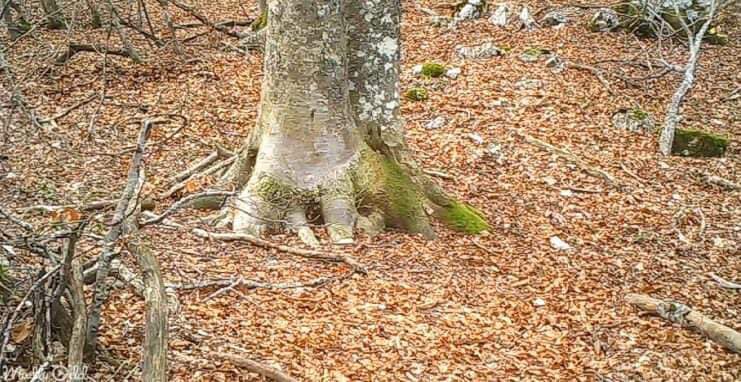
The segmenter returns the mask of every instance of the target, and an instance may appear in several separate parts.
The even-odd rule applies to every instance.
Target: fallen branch
[[[284,373],[281,371],[271,367],[237,355],[221,351],[217,352],[207,352],[213,358],[226,360],[237,366],[265,377],[278,382],[299,382],[297,380]]]
[[[588,71],[594,75],[598,79],[608,92],[611,95],[615,95],[611,88],[610,84],[603,76],[601,70],[595,67],[570,61],[564,60],[564,65],[565,63],[566,68],[571,68]]]
[[[143,275],[144,283],[144,296],[146,305],[145,322],[145,333],[143,349],[142,381],[167,381],[167,372],[168,312],[167,297],[158,262],[149,249],[143,244],[140,236],[135,234],[135,238],[127,243],[128,250],[137,256],[138,262]]]
[[[710,277],[718,283],[721,288],[730,289],[741,289],[741,284],[736,283],[728,281],[718,276],[713,273],[709,273],[708,276]]]
[[[172,196],[172,195],[186,187],[187,183],[191,181],[204,178],[213,174],[225,168],[233,163],[237,156],[234,156],[214,165],[208,169],[200,173],[192,174],[186,179],[174,185],[164,193],[161,196],[161,198],[168,198]]]
[[[529,143],[544,149],[563,158],[577,166],[590,175],[601,178],[614,185],[619,185],[620,183],[614,176],[603,170],[591,166],[567,150],[554,146],[548,143],[528,135],[518,130],[514,131],[520,135]]]
[[[629,294],[625,297],[627,302],[640,308],[650,313],[659,315],[663,318],[686,327],[693,328],[724,347],[736,353],[741,353],[741,336],[738,332],[707,317],[691,309],[685,305],[674,302],[667,302],[644,295],[636,294]]]
[[[100,317],[103,305],[107,300],[110,293],[110,285],[107,281],[111,268],[111,263],[115,254],[115,246],[118,239],[126,230],[127,219],[134,213],[137,203],[136,196],[142,185],[142,164],[145,145],[153,125],[150,120],[145,120],[140,131],[135,152],[132,158],[125,187],[119,200],[112,220],[111,227],[104,239],[102,253],[98,262],[98,268],[96,274],[93,298],[93,304],[89,316],[86,341],[90,351],[89,355],[90,361],[94,361],[97,342],[97,337],[100,324]]]
[[[130,52],[125,49],[111,49],[104,46],[83,44],[70,44],[67,49],[56,57],[55,62],[56,65],[63,65],[76,54],[82,52],[88,52],[119,56],[122,57],[130,58],[136,61],[137,59],[131,56]],[[56,118],[48,118],[49,121]]]
[[[193,234],[199,237],[225,241],[245,241],[261,247],[275,249],[279,251],[295,255],[306,258],[315,259],[330,262],[339,262],[347,264],[356,272],[363,274],[367,274],[367,270],[359,263],[354,259],[348,256],[324,253],[319,251],[296,248],[270,242],[266,240],[245,234],[231,233],[213,233],[200,229],[192,229]]]
[[[216,191],[211,191],[195,194],[190,195],[179,200],[162,213],[146,220],[141,223],[141,226],[144,226],[158,223],[164,220],[170,215],[176,211],[188,205],[191,201],[202,198],[217,197],[225,197],[234,195],[234,192]]]
[[[703,174],[702,178],[707,184],[718,186],[728,190],[734,191],[741,190],[741,185],[738,184],[724,178],[712,175],[707,174]]]

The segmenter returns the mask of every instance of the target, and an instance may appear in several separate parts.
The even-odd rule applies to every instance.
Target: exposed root
[[[261,247],[275,249],[279,251],[295,255],[306,258],[336,263],[344,263],[348,265],[356,272],[363,274],[367,274],[365,267],[354,259],[348,256],[333,254],[329,254],[319,251],[296,248],[278,244],[246,234],[232,233],[213,233],[200,229],[193,229],[192,231],[195,235],[203,238],[227,241],[245,241]]]

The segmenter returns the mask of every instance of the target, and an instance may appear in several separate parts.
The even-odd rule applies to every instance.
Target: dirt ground
[[[657,136],[613,129],[610,116],[619,108],[640,106],[660,121],[681,75],[674,73],[632,86],[619,77],[643,77],[647,72],[629,64],[656,53],[655,42],[623,33],[590,33],[584,28],[593,10],[585,9],[562,29],[542,28],[530,32],[494,27],[485,18],[461,24],[455,31],[432,26],[419,5],[445,14],[451,10],[433,1],[404,1],[402,90],[418,84],[430,89],[427,102],[402,102],[409,143],[424,168],[449,175],[436,178],[448,190],[481,210],[493,227],[487,235],[465,236],[436,224],[437,241],[392,231],[371,239],[360,235],[352,248],[323,248],[351,254],[370,271],[318,287],[280,290],[238,288],[212,297],[217,288],[177,292],[182,309],[171,316],[171,377],[177,381],[261,380],[208,353],[228,350],[273,365],[304,381],[494,381],[498,380],[741,381],[741,358],[701,335],[639,312],[624,301],[626,293],[641,293],[685,303],[724,324],[741,330],[741,296],[738,290],[720,288],[707,274],[714,273],[728,280],[741,280],[741,193],[707,185],[698,174],[710,174],[741,182],[741,100],[724,100],[741,82],[739,15],[730,15],[730,46],[709,46],[700,59],[697,83],[685,101],[683,125],[728,135],[732,142],[724,159],[690,159],[657,155]],[[51,66],[45,56],[18,70],[33,82],[26,94],[42,115],[50,115],[97,93],[105,83],[105,102],[92,101],[42,130],[17,124],[6,130],[0,152],[9,158],[0,163],[0,204],[16,210],[38,204],[55,205],[105,199],[119,194],[142,117],[179,114],[188,122],[174,137],[181,119],[155,128],[146,160],[146,195],[156,196],[167,190],[173,175],[220,144],[235,150],[255,123],[262,69],[261,54],[246,55],[233,50],[237,41],[215,31],[189,41],[181,57],[169,47],[143,48],[147,61],[139,66],[123,58],[80,54],[63,66]],[[246,244],[201,239],[184,230],[153,227],[146,230],[167,282],[178,283],[237,277],[271,283],[303,281],[346,274],[348,267],[308,260]],[[127,362],[116,368],[100,362],[94,375],[99,380],[138,380],[144,302],[128,288],[116,289],[104,313],[102,341],[114,356]],[[542,62],[524,63],[518,56],[529,47],[546,48],[571,61],[602,68],[609,90],[589,70],[569,69],[556,74]],[[526,141],[518,131],[568,150],[590,165],[614,175],[616,185],[593,175]],[[253,1],[224,0],[198,6],[213,20],[253,17],[256,11]],[[457,79],[419,79],[410,74],[413,65],[434,60],[463,70]],[[455,55],[456,46],[478,45],[486,40],[510,50],[505,56],[464,61]],[[105,38],[103,33],[43,32],[44,44],[59,45],[68,39],[86,41]],[[203,224],[207,212],[183,211],[172,218],[182,225],[214,229]],[[687,49],[676,43],[661,50],[668,61],[682,64]],[[11,60],[35,48],[39,41],[28,40],[13,46]],[[288,234],[271,236],[272,241],[300,247],[298,239]],[[40,226],[49,225],[49,216],[28,213],[23,217]],[[571,246],[570,250],[554,250],[549,241],[555,235]],[[438,116],[447,121],[440,129],[426,129],[425,124]],[[157,211],[165,210],[175,199],[157,200]],[[204,32],[203,28],[182,32],[181,38]],[[524,80],[539,80],[535,87],[522,86]],[[496,156],[489,153],[492,143],[500,147]],[[134,267],[136,262],[124,253],[124,261]],[[193,21],[182,13],[175,21]],[[88,123],[96,115],[94,131]],[[92,249],[92,238],[82,243]]]

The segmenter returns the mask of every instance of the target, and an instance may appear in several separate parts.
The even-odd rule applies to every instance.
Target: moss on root
[[[683,156],[698,157],[719,157],[723,156],[729,143],[728,138],[718,135],[698,130],[688,129],[676,129],[674,139],[672,146],[672,154]]]
[[[442,208],[438,215],[441,220],[452,229],[468,234],[477,234],[489,229],[490,227],[484,218],[482,213],[478,211],[473,207],[465,203],[455,201],[449,206]]]
[[[256,20],[254,20],[250,26],[251,30],[256,32],[266,27],[268,22],[268,17],[267,10],[263,10]]]

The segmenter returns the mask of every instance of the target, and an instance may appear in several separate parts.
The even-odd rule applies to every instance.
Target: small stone
[[[477,133],[469,133],[468,136],[474,143],[479,144],[479,145],[484,143],[484,139]]]
[[[541,21],[542,25],[550,26],[553,27],[557,27],[562,26],[568,22],[568,18],[565,13],[561,10],[557,9],[549,12],[545,15]]]
[[[468,20],[478,18],[483,14],[484,6],[482,0],[468,0],[459,10],[456,14],[454,18],[458,21]]]
[[[537,307],[542,307],[546,305],[546,301],[541,298],[537,298],[533,300],[533,305]]]
[[[519,14],[519,21],[521,26],[520,29],[524,29],[527,31],[535,30],[536,26],[535,20],[532,17],[529,9],[527,6],[523,6]]]
[[[565,242],[557,236],[553,236],[549,239],[551,247],[557,250],[568,250],[572,248],[569,244]]]
[[[440,116],[437,117],[429,121],[425,126],[426,130],[427,129],[433,130],[438,129],[444,126],[446,121],[444,117]]]
[[[644,133],[652,133],[655,131],[656,127],[655,121],[651,115],[639,107],[635,107],[628,109],[626,108],[618,110],[612,117],[612,121],[613,127],[633,132]]]
[[[533,79],[524,79],[515,83],[515,87],[521,90],[534,90],[539,89],[543,87],[543,82],[539,80]]]
[[[453,19],[451,17],[445,16],[435,15],[430,17],[429,17],[428,21],[432,26],[437,27],[446,27],[450,25],[452,23]]]
[[[485,59],[490,58],[495,56],[499,56],[503,55],[503,51],[491,42],[486,42],[479,45],[467,47],[459,46],[456,47],[456,52],[459,57],[466,59]]]
[[[550,176],[546,176],[543,180],[548,186],[552,186],[556,184],[557,182],[557,181],[554,177]]]
[[[506,4],[500,4],[488,20],[488,21],[494,25],[502,27],[506,26],[511,11],[509,6]]]
[[[522,52],[519,57],[522,61],[530,63],[539,61],[543,58],[548,56],[551,52],[550,50],[541,48],[531,47]]]
[[[461,69],[459,68],[451,68],[446,71],[445,76],[451,79],[457,79],[457,78],[461,73]]]
[[[412,69],[412,73],[414,76],[418,76],[421,74],[423,65],[421,64],[416,64]]]
[[[609,8],[601,8],[595,13],[590,21],[589,26],[590,31],[595,32],[607,32],[611,31],[615,29],[620,25],[619,18],[616,12]]]
[[[558,73],[564,70],[565,68],[565,63],[558,56],[554,54],[549,56],[545,63],[547,67],[551,68],[553,72]]]
[[[560,195],[564,197],[571,197],[575,194],[570,190],[566,189],[564,189],[560,191]]]

